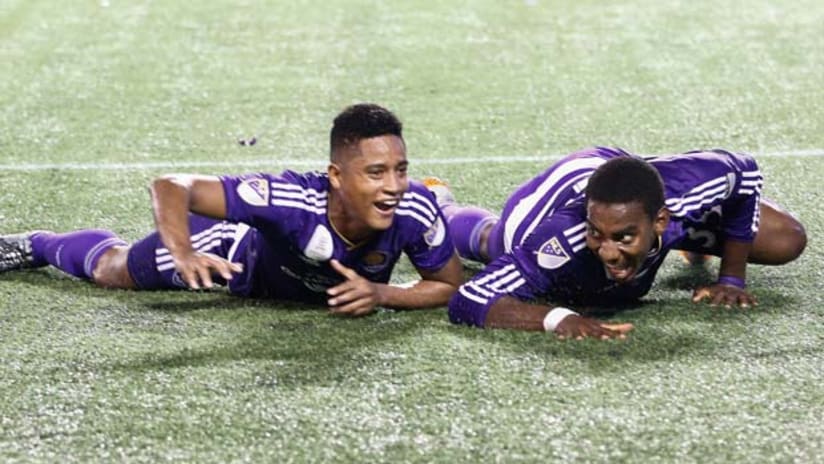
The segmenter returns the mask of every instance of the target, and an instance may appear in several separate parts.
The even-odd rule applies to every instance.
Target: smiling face
[[[661,209],[653,220],[646,212],[640,200],[627,203],[607,203],[595,201],[587,201],[587,231],[586,240],[588,248],[604,263],[605,269],[614,280],[620,283],[628,282],[635,276],[649,253],[658,244],[658,236],[662,235],[668,223],[669,214],[665,207]]]
[[[402,196],[408,189],[406,148],[403,139],[395,135],[383,135],[374,137],[361,139],[357,142],[340,148],[341,153],[335,153],[333,159],[338,160],[329,165],[329,178],[332,189],[330,197],[329,210],[330,217],[336,229],[346,239],[352,242],[364,240],[378,231],[387,229],[392,225],[395,211],[399,205]]]

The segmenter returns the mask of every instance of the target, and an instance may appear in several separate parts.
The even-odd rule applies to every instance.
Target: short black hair
[[[360,140],[384,135],[394,135],[402,138],[402,123],[392,112],[376,104],[370,103],[358,103],[345,108],[334,120],[333,126],[330,132],[330,156],[334,156],[335,152],[342,148],[359,142]]]
[[[597,168],[589,180],[585,190],[585,194],[588,201],[595,201],[608,204],[640,202],[649,218],[654,220],[658,212],[664,205],[664,186],[660,175],[657,170],[641,158],[630,156],[621,156],[609,160]]]

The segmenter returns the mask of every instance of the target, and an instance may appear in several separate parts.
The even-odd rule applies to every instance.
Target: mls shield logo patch
[[[542,268],[551,269],[557,269],[570,260],[569,256],[561,245],[557,237],[553,237],[542,245],[537,253],[537,262]]]
[[[269,184],[267,180],[259,178],[252,178],[241,181],[243,182],[237,186],[237,194],[248,204],[254,206],[267,206],[269,202]]]

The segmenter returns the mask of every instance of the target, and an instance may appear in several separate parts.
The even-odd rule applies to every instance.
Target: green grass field
[[[35,229],[110,228],[131,241],[153,227],[146,186],[154,176],[169,172],[228,173],[324,169],[331,119],[344,105],[375,100],[403,118],[413,177],[435,174],[448,180],[461,201],[499,209],[508,192],[562,154],[599,143],[650,155],[717,146],[755,153],[766,179],[765,194],[795,213],[806,226],[811,241],[802,259],[781,268],[750,267],[748,282],[762,304],[752,311],[727,311],[689,304],[690,288],[715,274],[688,270],[672,256],[643,304],[611,318],[637,325],[627,341],[561,342],[546,334],[480,330],[449,325],[445,311],[383,312],[357,320],[332,318],[321,308],[236,299],[222,293],[105,291],[48,269],[0,275],[0,462],[824,462],[824,334],[822,177],[824,173],[824,5],[819,1],[501,1],[407,2],[351,1],[89,1],[0,0],[0,234]],[[415,275],[404,261],[393,278],[402,283]],[[259,143],[243,148],[236,140],[254,135]]]

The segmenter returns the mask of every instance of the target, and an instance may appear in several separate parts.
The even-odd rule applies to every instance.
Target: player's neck
[[[353,220],[345,211],[341,204],[337,201],[333,200],[333,196],[329,196],[329,205],[327,209],[327,219],[331,228],[340,239],[346,244],[348,249],[353,249],[363,245],[371,239],[375,232],[369,228],[361,221]]]

